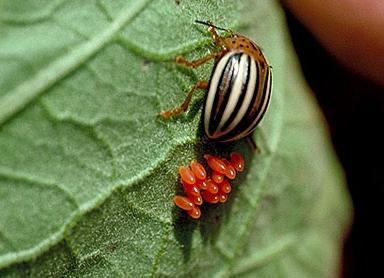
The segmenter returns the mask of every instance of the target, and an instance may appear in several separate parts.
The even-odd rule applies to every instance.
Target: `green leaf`
[[[286,30],[283,13],[277,1],[263,0],[221,1],[121,0],[68,1],[58,0],[2,0],[0,6],[0,277],[88,276],[93,277],[174,276],[325,277],[337,276],[341,242],[350,217],[349,200],[344,190],[344,179],[329,142],[323,119],[301,76]],[[203,91],[196,95],[188,112],[180,118],[164,122],[157,117],[159,111],[173,107],[181,102],[187,90],[199,79],[209,79],[212,62],[196,70],[183,69],[171,62],[174,57],[181,54],[193,59],[210,52],[211,42],[204,26],[194,24],[195,19],[210,19],[218,25],[236,29],[248,35],[261,45],[273,69],[274,78],[272,102],[265,118],[254,134],[261,153],[253,153],[245,140],[223,146],[205,142],[200,128],[200,119]],[[180,189],[177,172],[178,167],[208,152],[226,155],[233,149],[245,154],[247,170],[236,179],[234,191],[226,204],[203,207],[203,217],[194,222],[173,206],[172,198]]]

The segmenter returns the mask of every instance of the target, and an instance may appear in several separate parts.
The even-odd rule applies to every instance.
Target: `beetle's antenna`
[[[219,27],[213,24],[212,22],[208,21],[195,20],[195,23],[197,23],[212,27],[213,27],[219,30],[225,31],[229,33],[233,33],[233,31],[229,29],[224,29],[226,28]]]

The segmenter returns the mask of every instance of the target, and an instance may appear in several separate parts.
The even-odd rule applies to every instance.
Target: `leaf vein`
[[[242,274],[246,273],[268,263],[276,257],[280,255],[291,248],[295,243],[298,239],[296,235],[292,233],[293,234],[288,234],[283,237],[264,249],[258,252],[254,253],[250,256],[242,260],[238,260],[234,265],[234,268],[230,271],[230,276],[237,277]]]
[[[12,170],[8,170],[8,169],[0,166],[0,177],[6,178],[7,179],[25,182],[39,186],[43,186],[54,187],[60,190],[65,195],[75,208],[79,208],[79,205],[76,200],[71,193],[72,192],[67,191],[66,188],[54,182],[46,180],[29,175],[18,172],[16,172],[13,168]]]
[[[25,81],[17,87],[0,98],[0,126],[3,124],[33,101],[48,89],[80,66],[108,44],[126,24],[134,19],[151,0],[137,0],[128,5],[116,20],[109,25],[106,29],[97,36],[82,44],[72,51],[65,55],[55,60],[44,69],[40,70],[35,76]]]
[[[169,236],[171,231],[171,225],[167,225],[165,228],[164,235],[161,242],[160,247],[153,259],[152,265],[152,269],[150,273],[150,275],[151,277],[155,277],[160,264],[161,257],[165,254],[165,251],[169,240]]]

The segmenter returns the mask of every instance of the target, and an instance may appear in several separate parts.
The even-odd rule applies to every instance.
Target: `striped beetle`
[[[235,33],[231,30],[218,27],[209,22],[205,22],[196,20],[196,23],[207,25],[215,45],[220,50],[197,60],[189,61],[180,56],[176,57],[176,63],[189,67],[195,68],[203,64],[212,59],[216,61],[209,81],[198,81],[192,88],[181,105],[173,109],[161,112],[160,115],[165,119],[178,115],[186,111],[191,100],[193,93],[198,89],[208,89],[205,100],[203,115],[204,129],[207,137],[211,140],[226,142],[237,140],[250,134],[256,127],[264,116],[269,103],[271,94],[272,78],[271,68],[268,64],[259,46],[254,42],[245,36]],[[217,33],[216,29],[225,31],[227,35],[222,37]]]

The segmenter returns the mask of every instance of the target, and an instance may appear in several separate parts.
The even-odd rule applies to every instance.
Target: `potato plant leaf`
[[[104,277],[185,276],[208,277],[329,277],[337,275],[341,242],[350,217],[350,207],[341,170],[330,145],[323,119],[301,76],[278,1],[262,0],[218,1],[178,0],[72,0],[1,0],[0,5],[0,277]],[[209,79],[212,63],[195,70],[185,69],[171,62],[176,55],[184,55],[192,60],[213,50],[206,27],[194,23],[195,19],[210,20],[220,26],[232,28],[249,36],[261,46],[273,68],[273,97],[267,115],[253,135],[261,151],[254,153],[245,140],[223,146],[207,142],[203,139],[200,120],[203,92],[197,93],[187,114],[165,122],[157,117],[159,111],[173,107],[181,102],[186,92],[198,79]],[[177,172],[178,167],[209,152],[226,155],[233,150],[241,151],[246,157],[246,171],[237,178],[228,203],[214,206],[203,206],[203,217],[194,222],[173,206],[172,198],[180,189]]]

